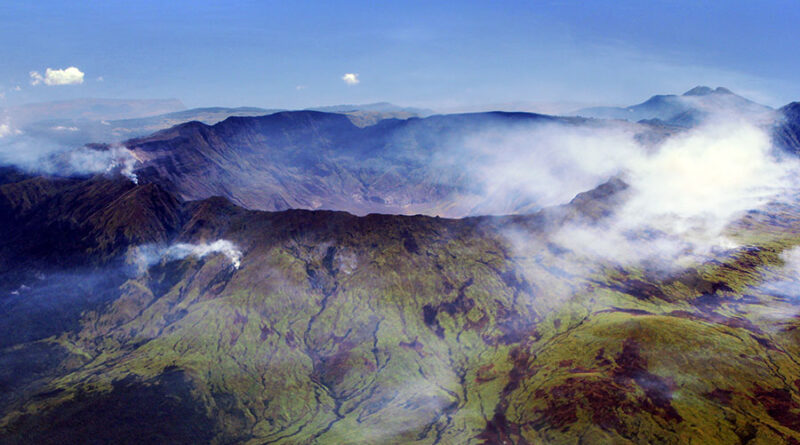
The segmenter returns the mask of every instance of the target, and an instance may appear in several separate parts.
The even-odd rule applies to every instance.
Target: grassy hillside
[[[751,213],[731,229],[747,246],[686,270],[657,274],[635,267],[590,260],[552,241],[550,233],[566,221],[601,218],[615,193],[597,193],[577,198],[569,205],[528,216],[460,219],[374,215],[359,218],[342,212],[307,211],[261,212],[243,210],[219,198],[182,203],[152,184],[139,186],[98,178],[59,184],[32,178],[1,186],[4,206],[13,210],[17,223],[13,233],[27,243],[7,243],[2,250],[7,287],[1,323],[19,335],[7,338],[0,353],[1,443],[115,442],[226,443],[794,443],[800,439],[800,356],[794,300],[785,290],[792,282],[785,255],[800,241],[794,230],[799,212],[786,206]],[[132,269],[134,245],[200,241],[230,240],[243,251],[238,269],[222,254],[161,260],[139,272]],[[36,233],[62,234],[63,252],[79,252],[90,259],[81,270],[71,267],[71,255],[41,253]],[[21,318],[36,301],[46,324],[37,328]],[[39,278],[19,273],[17,260],[36,261]],[[47,212],[59,203],[74,211],[54,220]],[[45,228],[59,220],[58,230]]]

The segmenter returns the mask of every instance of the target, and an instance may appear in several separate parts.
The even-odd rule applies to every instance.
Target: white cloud
[[[302,90],[306,89],[308,87],[305,85],[298,85],[294,88],[299,91]]]
[[[103,82],[104,81],[104,77],[103,76],[99,76],[95,79],[99,82]]]
[[[15,85],[14,91],[21,91],[21,88],[18,84],[16,87]]]
[[[356,85],[360,83],[360,81],[357,73],[347,73],[342,76],[342,80],[348,85]]]
[[[33,85],[38,85],[42,83],[49,86],[83,84],[84,73],[76,67],[72,66],[65,69],[55,69],[47,68],[43,77],[38,71],[30,71],[31,83]]]
[[[0,124],[0,138],[2,138],[12,134],[13,132],[9,125],[7,124]]]

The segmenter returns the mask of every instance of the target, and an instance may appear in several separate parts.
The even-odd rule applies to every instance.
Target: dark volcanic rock
[[[215,436],[215,420],[208,417],[203,406],[192,394],[192,385],[181,370],[169,369],[156,378],[143,382],[131,377],[113,382],[111,392],[79,392],[69,401],[50,411],[37,416],[24,416],[8,427],[8,433],[0,439],[1,444],[128,444],[155,443],[188,444],[207,443]]]

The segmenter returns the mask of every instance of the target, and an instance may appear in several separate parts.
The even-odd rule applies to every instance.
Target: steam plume
[[[224,239],[220,239],[210,243],[175,243],[168,246],[142,245],[135,248],[133,254],[133,261],[138,267],[140,272],[144,272],[149,267],[163,260],[173,261],[183,259],[190,256],[198,258],[203,258],[208,255],[216,253],[220,253],[226,256],[236,270],[240,267],[242,254],[239,248],[232,242]]]
[[[23,170],[38,174],[49,174],[63,176],[70,176],[101,173],[110,173],[116,171],[137,184],[138,179],[134,172],[134,168],[139,161],[133,152],[121,145],[113,145],[104,149],[98,149],[86,146],[72,148],[59,145],[41,138],[34,138],[14,129],[10,124],[2,124],[0,128],[0,164],[13,165]]]

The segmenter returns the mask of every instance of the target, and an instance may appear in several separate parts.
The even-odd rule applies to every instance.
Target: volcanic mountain
[[[626,229],[609,243],[618,215],[635,196],[636,176],[607,178],[556,206],[517,206],[517,215],[453,218],[419,215],[364,214],[379,209],[409,211],[450,209],[475,190],[471,173],[439,169],[441,147],[464,148],[465,135],[488,134],[482,141],[499,141],[497,135],[537,126],[598,131],[624,124],[644,141],[643,150],[657,150],[660,142],[686,131],[659,124],[625,124],[527,114],[492,113],[391,120],[360,128],[343,115],[307,111],[231,118],[217,124],[187,123],[125,144],[139,160],[135,183],[117,169],[81,177],[43,176],[4,166],[0,173],[0,443],[244,443],[248,444],[473,443],[797,443],[800,439],[800,324],[797,305],[800,209],[794,196],[737,215],[724,229],[733,243],[691,256],[691,263],[657,268],[654,262],[628,262],[584,248],[626,242],[635,250],[670,242],[670,235],[652,228]],[[353,212],[295,209],[340,206]],[[792,131],[791,106],[780,129]],[[477,204],[470,202],[457,211],[467,215]]]

